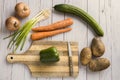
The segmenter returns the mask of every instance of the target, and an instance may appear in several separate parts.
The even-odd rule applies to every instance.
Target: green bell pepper
[[[55,62],[59,61],[60,57],[59,59],[59,53],[56,48],[57,47],[50,47],[46,49],[40,51],[40,61],[44,63],[51,62]]]

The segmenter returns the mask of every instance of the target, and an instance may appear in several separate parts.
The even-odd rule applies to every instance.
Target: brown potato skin
[[[94,59],[90,61],[89,65],[89,69],[92,71],[100,71],[105,69],[109,67],[110,65],[110,61],[106,58],[96,58],[98,59]]]
[[[20,28],[20,24],[21,24],[19,20],[15,17],[11,16],[12,17],[7,18],[5,24],[7,29],[11,31],[14,31],[19,29]]]
[[[102,41],[99,37],[94,37],[96,38],[93,38],[91,46],[92,52],[92,53],[95,57],[99,57],[103,55],[105,51],[105,47],[103,42]]]
[[[83,48],[80,55],[80,61],[82,65],[87,65],[90,61],[92,57],[92,53],[90,48],[86,47],[87,48]]]
[[[28,5],[22,2],[18,3],[17,3],[15,7],[15,11],[18,16],[22,18],[28,17],[30,14],[30,9]]]

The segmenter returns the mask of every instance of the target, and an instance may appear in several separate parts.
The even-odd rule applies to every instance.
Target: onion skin
[[[20,24],[21,24],[19,20],[15,17],[11,16],[12,17],[7,18],[5,24],[7,29],[11,31],[15,31],[19,29],[20,28]]]
[[[22,2],[18,3],[17,3],[15,7],[15,11],[17,16],[19,16],[21,18],[25,18],[29,16],[30,14],[30,9],[28,5]]]

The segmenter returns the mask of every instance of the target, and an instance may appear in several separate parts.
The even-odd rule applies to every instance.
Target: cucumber
[[[70,13],[80,17],[81,18],[91,26],[94,31],[95,31],[98,36],[103,36],[104,34],[104,33],[101,27],[96,21],[93,17],[91,17],[88,13],[81,9],[75,6],[67,4],[57,4],[59,5],[55,5],[54,8],[55,10],[66,13]]]

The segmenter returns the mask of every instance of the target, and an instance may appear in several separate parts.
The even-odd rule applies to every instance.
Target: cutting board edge
[[[59,75],[55,76],[57,75],[51,76],[52,75],[46,76],[44,74],[42,75],[36,75],[35,73],[31,73],[31,74],[33,77],[44,78],[57,78],[62,77],[67,78],[72,77],[76,78],[79,74],[79,71],[74,73],[77,75],[71,76],[67,75],[61,76],[62,75],[58,76]],[[43,77],[43,75],[44,75],[44,76]]]

